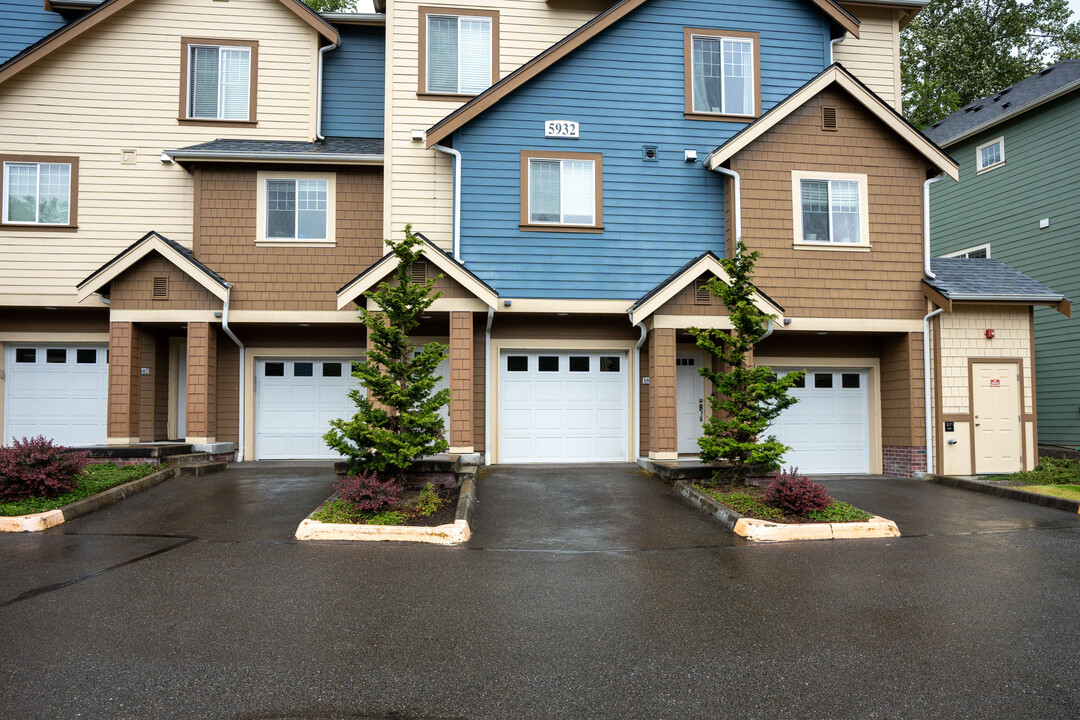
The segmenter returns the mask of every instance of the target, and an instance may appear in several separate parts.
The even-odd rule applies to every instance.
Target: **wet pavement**
[[[1080,718],[1080,632],[1074,619],[1080,588],[1080,516],[935,485],[889,478],[835,477],[825,479],[834,495],[897,521],[904,538],[758,545],[734,539],[634,466],[490,468],[480,478],[473,541],[461,548],[380,544],[298,543],[291,536],[300,520],[328,495],[333,479],[329,464],[243,464],[216,476],[173,479],[131,499],[41,534],[0,536],[0,717],[7,718],[696,718]]]

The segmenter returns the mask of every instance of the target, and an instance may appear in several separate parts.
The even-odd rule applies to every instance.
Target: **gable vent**
[[[822,129],[828,131],[837,131],[837,108],[830,106],[822,106]]]
[[[694,282],[695,298],[695,304],[711,304],[712,295],[707,286],[707,280],[703,279],[699,279]]]
[[[425,283],[427,280],[427,262],[424,260],[417,260],[412,265],[410,269],[412,283]]]
[[[152,299],[168,299],[168,277],[160,276],[155,276],[153,280]]]

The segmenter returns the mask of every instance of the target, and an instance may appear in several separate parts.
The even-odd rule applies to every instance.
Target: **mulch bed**
[[[730,486],[723,484],[711,487],[699,484],[694,484],[697,488],[716,500],[747,517],[783,524],[829,524],[843,521],[832,519],[817,519],[800,515],[793,515],[784,513],[776,508],[766,505],[765,498],[766,487],[762,485]],[[765,512],[755,512],[758,508],[751,507],[747,503],[732,499],[731,501],[725,500],[725,495],[735,495],[750,496]],[[833,499],[833,503],[842,502]]]
[[[459,492],[459,487],[444,488],[439,488],[439,496],[446,502],[433,514],[426,517],[408,517],[404,523],[405,526],[433,527],[453,523],[455,519]],[[419,495],[419,489],[414,490],[410,489],[402,493],[399,501],[401,505],[406,505]]]

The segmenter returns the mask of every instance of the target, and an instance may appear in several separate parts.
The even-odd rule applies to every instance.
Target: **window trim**
[[[793,245],[796,249],[811,250],[859,252],[868,252],[871,248],[869,223],[868,178],[867,174],[791,170],[792,180]],[[860,219],[860,243],[807,242],[802,239],[802,211],[801,184],[802,180],[839,181],[855,181],[859,183]]]
[[[520,154],[520,185],[521,189],[519,229],[524,231],[553,232],[600,233],[604,231],[603,220],[603,153],[561,152],[529,150],[522,150]],[[530,159],[561,160],[585,160],[594,162],[594,225],[569,224],[546,224],[530,222],[529,213],[529,163]]]
[[[686,119],[750,123],[761,116],[761,73],[760,50],[760,33],[714,29],[684,27],[684,115]],[[750,39],[753,44],[753,64],[754,110],[752,115],[744,115],[695,111],[693,105],[693,36],[703,36],[719,38]]]
[[[288,170],[279,171],[257,171],[256,226],[255,246],[264,247],[336,247],[337,216],[336,193],[336,172],[299,172]],[[270,238],[266,237],[267,187],[267,180],[327,180],[327,237],[323,239],[302,239]]]
[[[981,174],[997,168],[1003,166],[1006,160],[1004,137],[1000,136],[977,146],[975,151],[976,157],[976,174]],[[982,158],[981,151],[986,148],[999,143],[1001,146],[1001,159],[997,162],[990,165],[981,166]]]
[[[65,231],[74,231],[78,229],[77,219],[78,213],[78,180],[79,160],[78,156],[56,156],[0,154],[0,202],[6,206],[6,174],[4,167],[6,163],[32,163],[65,164],[70,165],[69,184],[69,207],[68,222],[64,224],[52,224],[9,222],[3,222],[0,215],[0,230]]]
[[[180,73],[178,124],[201,126],[257,126],[258,68],[258,41],[221,38],[208,38],[180,37]],[[195,118],[190,117],[188,97],[189,83],[189,63],[192,46],[239,47],[244,47],[250,49],[249,76],[249,101],[248,116],[247,120]]]
[[[966,248],[953,252],[942,255],[942,257],[952,258],[961,257],[965,257],[972,252],[981,250],[985,250],[987,260],[992,258],[990,242],[983,244]]]
[[[434,100],[450,100],[459,101],[476,97],[476,94],[464,93],[429,92],[427,88],[427,21],[428,15],[485,17],[491,19],[491,57],[492,63],[490,87],[500,81],[500,56],[499,52],[500,38],[499,29],[500,13],[497,9],[487,10],[430,6],[419,6],[418,11],[418,36],[417,97]]]

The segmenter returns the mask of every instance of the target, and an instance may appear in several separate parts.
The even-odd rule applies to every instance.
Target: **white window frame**
[[[976,164],[977,174],[997,168],[1005,164],[1005,145],[1003,135],[980,145],[976,149]],[[986,166],[982,165],[982,150],[996,144],[1000,144],[1000,161]]]
[[[756,51],[755,40],[751,38],[739,36],[715,35],[699,33],[691,33],[691,46],[689,50],[691,63],[689,70],[691,74],[690,80],[691,96],[690,111],[695,114],[714,115],[728,115],[740,117],[756,117],[758,79],[756,75],[758,71],[757,65],[754,61]],[[725,77],[722,73],[720,78],[721,94],[721,111],[698,110],[696,100],[696,90],[694,81],[695,73],[693,43],[696,38],[715,40],[720,43],[721,65],[721,70],[723,74],[723,55],[725,42],[733,42],[746,43],[750,45],[751,62],[751,73],[750,84],[751,88],[750,105],[750,113],[736,113],[728,110],[726,86],[724,82]]]
[[[563,226],[580,227],[597,227],[596,193],[597,173],[596,161],[591,159],[563,158],[531,157],[528,160],[527,170],[529,174],[528,181],[528,195],[525,199],[528,204],[527,220],[529,225]],[[533,220],[532,207],[531,203],[533,183],[532,168],[534,162],[555,162],[559,162],[560,170],[559,190],[560,204],[560,220],[557,222]],[[588,162],[592,167],[592,177],[593,181],[589,195],[589,201],[591,209],[591,219],[589,223],[569,222],[564,221],[566,204],[565,199],[564,167],[566,162]]]
[[[810,250],[866,252],[871,248],[869,226],[868,180],[866,174],[807,171],[792,170],[793,243],[796,248]],[[817,242],[808,242],[803,239],[803,218],[801,184],[803,180],[832,181],[846,181],[857,182],[859,186],[859,213],[860,243],[841,243],[833,241]],[[830,205],[830,228],[832,223],[832,211]]]
[[[425,64],[424,87],[424,93],[439,95],[464,95],[472,97],[484,91],[472,92],[461,90],[462,83],[461,76],[463,64],[462,58],[461,25],[463,19],[488,23],[488,36],[489,40],[488,53],[488,82],[485,88],[490,88],[494,81],[492,64],[494,55],[495,31],[495,20],[492,16],[480,15],[457,15],[451,12],[431,12],[425,14],[424,20],[425,26],[425,37],[424,60]],[[432,36],[430,30],[430,18],[453,18],[457,21],[458,29],[457,55],[458,59],[458,76],[455,90],[440,90],[431,88],[431,48]]]
[[[250,108],[252,88],[252,74],[254,69],[252,63],[252,48],[245,45],[227,45],[199,44],[188,44],[187,70],[188,76],[187,80],[186,117],[191,120],[197,120],[231,122],[247,122],[251,120],[251,112]],[[221,65],[221,55],[223,50],[240,50],[246,53],[248,60],[247,91],[248,95],[248,106],[245,111],[245,118],[224,118],[222,105],[223,99]],[[199,48],[216,48],[218,52],[218,72],[217,109],[214,117],[202,117],[194,115],[193,101],[196,90],[196,73],[195,50]]]
[[[943,255],[941,257],[956,258],[956,257],[963,258],[970,257],[970,253],[978,251],[985,251],[987,259],[991,258],[991,245],[988,243],[967,248]]]
[[[336,245],[336,173],[273,171],[261,171],[257,173],[256,232],[255,245],[269,247],[332,247]],[[272,238],[267,236],[268,182],[272,180],[283,181],[312,180],[325,180],[327,185],[326,237],[321,239],[308,239]]]
[[[2,206],[2,216],[0,216],[0,223],[7,225],[19,225],[49,227],[68,227],[72,225],[72,185],[74,181],[74,174],[71,162],[24,161],[11,160],[3,162],[3,169],[2,186],[0,186],[0,206]],[[64,222],[56,223],[45,223],[38,220],[40,216],[40,199],[41,165],[65,165],[68,169],[68,197],[67,217]],[[10,186],[9,171],[10,166],[37,166],[37,186],[35,190],[35,221],[9,221],[8,213],[9,209],[8,192]]]

